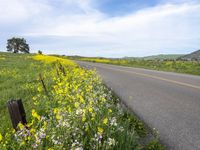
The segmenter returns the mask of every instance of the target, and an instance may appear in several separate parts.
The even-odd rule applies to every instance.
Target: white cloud
[[[22,21],[26,19],[29,19],[35,15],[40,15],[42,12],[50,10],[51,6],[44,3],[44,2],[42,3],[38,0],[32,1],[34,0],[0,0],[0,21],[1,25],[3,22],[4,24],[14,22],[18,22]]]
[[[149,8],[143,9],[137,12],[132,12],[125,16],[109,17],[100,11],[95,9],[92,5],[93,0],[65,0],[62,4],[65,9],[60,10],[59,6],[53,6],[50,0],[46,0],[42,2],[29,0],[7,0],[9,1],[4,1],[0,7],[0,14],[3,14],[3,8],[7,5],[13,3],[9,6],[6,11],[8,13],[7,17],[0,15],[0,20],[4,20],[4,22],[9,22],[9,20],[16,21],[27,20],[26,24],[22,25],[26,27],[20,33],[29,37],[52,36],[61,37],[63,42],[66,40],[72,39],[70,43],[64,44],[62,46],[56,45],[59,49],[63,49],[66,45],[66,48],[77,49],[76,53],[83,54],[84,49],[94,55],[102,51],[102,55],[113,56],[114,53],[118,56],[131,55],[142,55],[158,53],[167,53],[176,52],[172,50],[180,50],[176,53],[181,53],[181,49],[186,50],[200,47],[197,42],[200,38],[199,32],[200,30],[200,3],[196,2],[186,2],[179,4],[164,4]],[[44,47],[48,49],[48,45]]]

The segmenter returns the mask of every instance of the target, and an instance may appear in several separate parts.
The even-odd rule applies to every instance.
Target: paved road
[[[176,150],[200,150],[200,76],[196,76],[181,74],[158,71],[118,66],[85,62],[81,62],[77,62],[81,65],[87,66],[91,68],[95,67],[101,76],[108,86],[112,88],[123,101],[147,124],[152,128],[155,128],[159,131],[161,140],[169,149]]]

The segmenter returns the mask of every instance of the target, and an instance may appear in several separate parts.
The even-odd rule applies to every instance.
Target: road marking
[[[106,66],[107,67],[103,66],[105,67],[98,66],[98,67],[105,68],[112,70],[115,70],[116,72],[116,70],[121,72],[125,72],[138,75],[147,77],[160,80],[176,84],[189,87],[192,88],[194,88],[200,90],[200,86],[193,85],[188,83],[181,82],[173,80],[160,77],[147,74],[135,72],[136,71],[129,71],[118,69],[114,68],[116,69],[111,68]]]

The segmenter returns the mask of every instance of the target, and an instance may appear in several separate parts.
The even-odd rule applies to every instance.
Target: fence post
[[[10,115],[11,121],[14,129],[17,130],[17,126],[19,122],[20,124],[20,122],[25,125],[27,124],[25,111],[23,105],[22,100],[20,99],[18,100],[12,100],[8,101],[7,106],[8,106],[8,110]]]
[[[48,96],[48,92],[46,86],[44,82],[44,80],[41,73],[40,75],[39,73],[39,76],[41,83],[46,95]]]

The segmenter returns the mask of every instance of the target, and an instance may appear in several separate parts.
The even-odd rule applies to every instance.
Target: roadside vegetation
[[[110,90],[103,85],[101,79],[94,70],[86,70],[70,60],[60,58],[53,56],[22,54],[0,53],[0,119],[1,123],[0,130],[0,149],[49,149],[72,149],[76,150],[87,149],[142,149],[157,150],[164,149],[159,143],[157,137],[153,137],[149,142],[145,143],[142,142],[149,132],[143,123],[128,111],[123,109],[118,98],[115,97]],[[23,101],[27,115],[28,125],[18,124],[18,131],[12,129],[6,106],[6,102],[10,99],[19,99],[20,97]]]
[[[70,59],[74,59],[79,60],[93,62],[100,63],[104,63],[116,65],[120,65],[125,66],[142,68],[156,70],[166,71],[173,72],[190,74],[195,75],[200,75],[200,61],[190,61],[172,60],[153,60],[135,59],[114,59],[98,58],[94,58],[76,57],[69,57]]]

